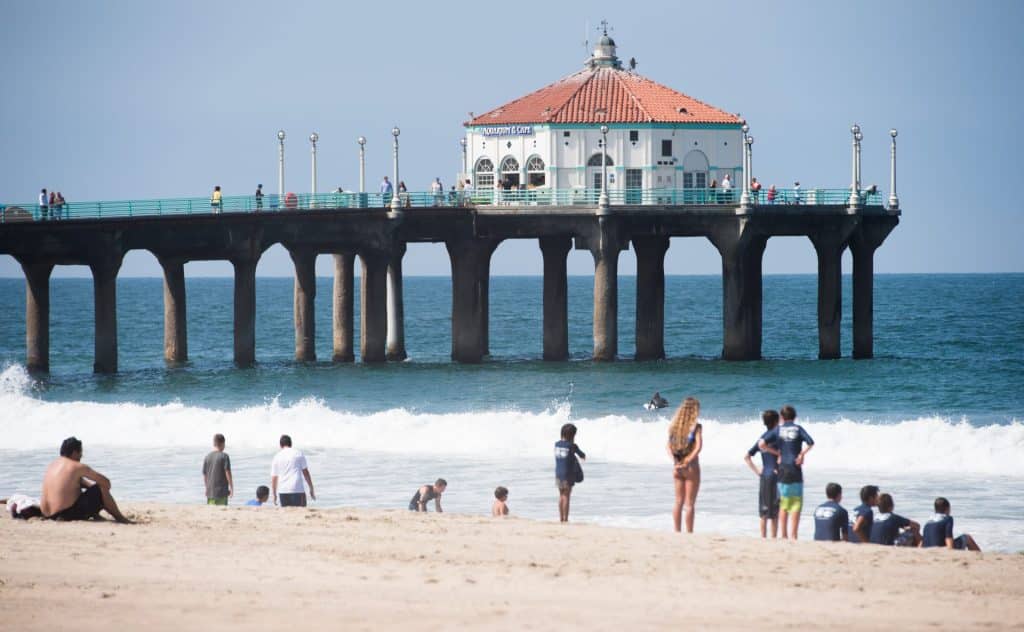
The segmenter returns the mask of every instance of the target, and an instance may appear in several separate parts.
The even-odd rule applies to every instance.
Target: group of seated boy
[[[853,510],[852,522],[848,512],[840,504],[842,500],[842,487],[836,483],[829,483],[826,487],[827,500],[814,511],[815,531],[814,539],[820,541],[842,541],[915,547],[942,547],[961,550],[980,551],[980,547],[968,533],[954,537],[953,526],[954,522],[949,501],[942,496],[934,500],[934,513],[922,528],[920,524],[894,512],[895,506],[892,496],[887,493],[879,493],[879,487],[872,485],[864,486],[860,492],[861,504]]]

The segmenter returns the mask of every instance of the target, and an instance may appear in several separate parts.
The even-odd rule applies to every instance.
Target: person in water
[[[674,530],[680,533],[685,513],[685,524],[687,533],[693,533],[695,505],[700,486],[701,477],[699,459],[699,455],[702,449],[702,426],[697,420],[700,408],[699,401],[692,397],[687,397],[677,411],[670,427],[670,436],[666,448],[674,463],[673,470],[675,501],[673,512]],[[680,436],[683,432],[687,433],[685,437]]]
[[[507,488],[503,486],[498,486],[494,492],[495,500],[492,506],[492,517],[503,517],[509,515],[509,509],[507,502],[509,492]]]
[[[778,461],[779,451],[775,448],[775,444],[768,444],[762,449],[759,442],[779,424],[779,413],[774,410],[764,410],[762,414],[762,420],[766,429],[760,438],[744,455],[744,459],[749,468],[759,477],[759,490],[758,501],[761,537],[766,539],[768,531],[768,523],[770,522],[771,537],[776,539],[778,532],[779,496],[778,491]],[[759,452],[761,453],[762,466],[759,470],[751,458]]]
[[[568,423],[562,426],[560,430],[560,440],[555,443],[554,448],[556,484],[559,494],[558,506],[560,522],[567,523],[569,518],[571,496],[574,485],[583,480],[581,467],[576,457],[586,461],[586,455],[575,442],[577,428],[574,424]]]
[[[779,410],[783,423],[765,434],[757,443],[762,450],[772,444],[777,444],[780,453],[779,462],[779,485],[781,536],[797,540],[799,523],[803,500],[803,478],[802,467],[806,455],[813,447],[814,441],[804,429],[795,423],[797,413],[792,406],[786,405]]]
[[[427,503],[431,500],[435,500],[435,508],[438,513],[442,513],[441,498],[447,486],[446,480],[442,478],[438,478],[433,485],[427,484],[420,487],[410,501],[408,508],[412,511],[423,512],[427,512]]]
[[[655,392],[653,396],[649,402],[649,408],[654,409],[660,409],[668,406],[668,401],[660,395],[660,392]]]
[[[937,497],[934,502],[935,515],[923,526],[922,547],[944,547],[950,549],[977,551],[982,551],[970,534],[963,534],[954,538],[953,533],[953,518],[950,514],[951,509],[949,501],[943,497]]]
[[[64,440],[59,451],[60,456],[48,466],[44,476],[40,505],[42,515],[53,520],[66,521],[78,521],[98,518],[101,510],[105,510],[119,523],[131,524],[132,522],[122,514],[110,493],[111,483],[109,479],[81,462],[83,451],[82,442],[73,436]]]

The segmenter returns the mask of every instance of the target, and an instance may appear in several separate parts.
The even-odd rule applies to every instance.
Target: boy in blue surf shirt
[[[819,506],[814,512],[815,526],[814,540],[819,541],[847,541],[849,537],[849,521],[848,512],[839,504],[842,499],[842,487],[836,483],[829,483],[826,487],[826,494],[828,501]]]
[[[261,506],[267,502],[269,498],[269,487],[261,485],[257,487],[256,494],[256,498],[246,502],[246,506]]]
[[[781,534],[783,538],[797,539],[800,515],[802,510],[803,492],[802,466],[806,455],[813,447],[814,441],[804,429],[795,423],[797,414],[792,406],[786,405],[779,410],[783,423],[765,434],[757,445],[763,450],[771,444],[777,445],[779,452],[779,485]]]
[[[868,485],[861,488],[860,493],[861,504],[854,509],[853,514],[854,518],[850,528],[849,542],[854,543],[866,543],[870,541],[870,535],[874,517],[873,507],[878,505],[879,488],[874,485]]]
[[[944,547],[950,549],[977,551],[981,550],[970,534],[963,534],[955,538],[953,536],[953,518],[950,514],[950,502],[943,497],[938,497],[934,503],[935,515],[926,523],[923,529],[921,547]]]
[[[884,493],[879,496],[878,508],[879,512],[874,518],[870,533],[870,543],[883,545],[918,546],[920,542],[920,525],[916,522],[894,513],[894,500],[890,494]]]
[[[585,461],[585,453],[573,442],[578,428],[573,424],[567,423],[562,426],[560,433],[561,439],[555,443],[554,448],[556,484],[559,491],[559,510],[560,522],[568,523],[571,495],[574,484],[583,480],[582,470],[577,460],[577,456]]]
[[[743,457],[748,466],[759,478],[759,491],[758,502],[760,522],[760,533],[762,538],[767,538],[767,528],[769,521],[771,526],[771,537],[776,539],[778,531],[779,498],[778,491],[778,459],[779,453],[774,444],[767,445],[762,449],[759,442],[779,424],[779,413],[774,410],[764,410],[762,414],[762,420],[766,428],[759,440]],[[762,464],[760,469],[754,464],[752,457],[759,452],[761,453]]]

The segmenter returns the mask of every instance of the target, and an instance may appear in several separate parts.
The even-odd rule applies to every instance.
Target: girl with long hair
[[[674,463],[673,476],[675,491],[675,502],[673,510],[674,527],[676,532],[681,532],[684,512],[687,533],[693,533],[695,505],[700,486],[700,470],[699,457],[702,447],[702,427],[698,420],[700,405],[699,401],[692,397],[687,397],[676,412],[669,428],[669,438],[666,448]]]

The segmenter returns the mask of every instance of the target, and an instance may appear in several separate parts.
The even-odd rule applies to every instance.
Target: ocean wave
[[[424,456],[451,456],[479,459],[548,458],[561,425],[572,420],[579,427],[578,442],[592,460],[637,464],[664,464],[668,415],[574,417],[570,404],[562,404],[541,412],[514,410],[483,410],[471,412],[427,413],[399,408],[368,414],[335,410],[313,396],[287,405],[276,399],[230,410],[194,406],[178,401],[157,405],[131,403],[49,402],[33,396],[33,380],[19,364],[0,371],[0,432],[6,450],[55,450],[65,436],[74,435],[93,446],[157,448],[205,448],[214,432],[226,434],[231,451],[275,449],[280,433],[291,434],[298,445],[308,449],[338,449]],[[883,424],[848,419],[820,422],[810,419],[799,420],[817,442],[807,464],[832,469],[910,473],[950,473],[1024,477],[1024,422],[977,427],[962,419],[925,417]],[[758,419],[727,423],[704,418],[703,464],[736,466],[763,430]]]

